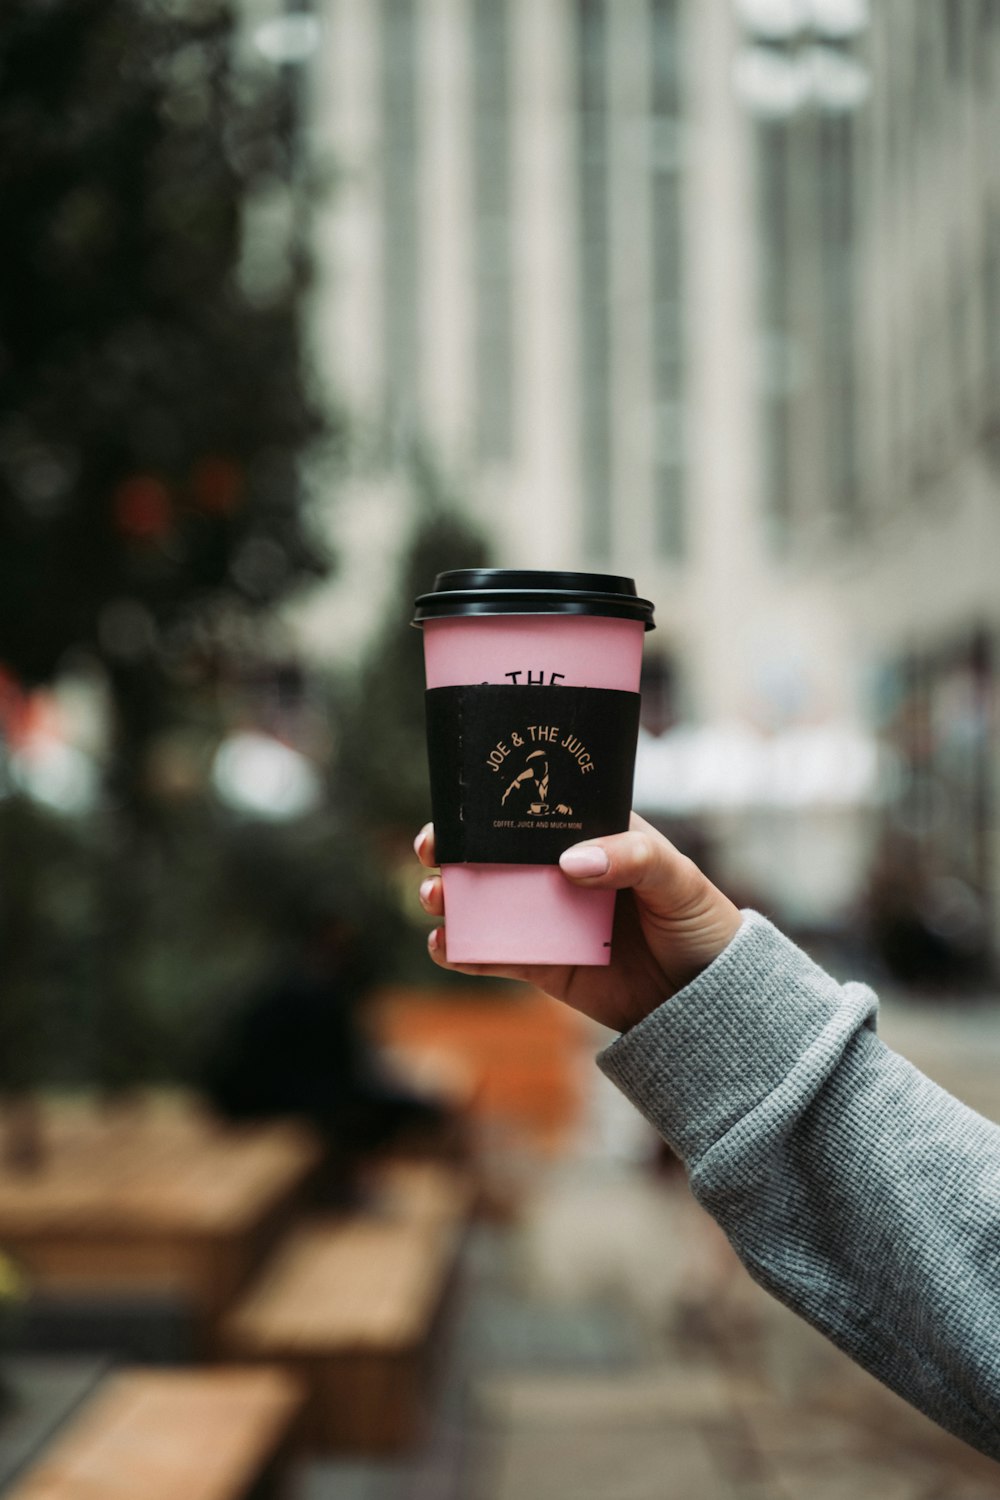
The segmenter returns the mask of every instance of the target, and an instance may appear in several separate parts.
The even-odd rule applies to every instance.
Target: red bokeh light
[[[147,541],[160,541],[170,532],[173,516],[170,493],[166,485],[154,476],[141,474],[129,477],[118,486],[114,495],[114,512],[116,524],[121,533],[132,540]]]
[[[204,457],[195,466],[191,475],[191,490],[196,504],[202,511],[216,515],[226,515],[232,513],[239,505],[243,497],[244,475],[241,466],[232,459],[216,455]]]

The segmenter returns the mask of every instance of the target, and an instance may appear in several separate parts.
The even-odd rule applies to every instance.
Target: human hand
[[[429,952],[437,964],[463,973],[504,977],[528,982],[610,1027],[623,1032],[692,980],[722,952],[741,925],[740,912],[707,878],[698,867],[634,812],[627,832],[587,841],[564,852],[559,862],[564,875],[580,888],[618,889],[610,966],[541,966],[457,965],[447,962],[446,929],[436,928],[428,937]],[[435,874],[425,879],[420,888],[421,905],[434,917],[445,916],[441,878]],[[427,824],[414,844],[420,862],[431,870],[436,864],[432,824]]]

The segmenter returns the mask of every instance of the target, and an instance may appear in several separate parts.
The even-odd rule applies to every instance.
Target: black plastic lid
[[[637,596],[633,579],[601,574],[541,570],[467,569],[443,572],[436,576],[433,590],[416,598],[413,625],[421,626],[425,621],[449,617],[508,614],[568,614],[625,618],[642,621],[647,631],[654,628],[652,603]]]

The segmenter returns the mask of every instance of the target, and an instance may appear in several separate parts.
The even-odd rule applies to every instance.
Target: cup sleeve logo
[[[511,794],[521,791],[527,786],[529,797],[534,790],[535,799],[528,802],[526,812],[533,817],[543,817],[552,812],[561,815],[572,816],[573,808],[559,802],[552,809],[547,801],[549,789],[550,775],[548,756],[544,750],[529,751],[525,766],[508,786],[501,800],[504,806]]]
[[[623,830],[629,821],[640,695],[616,690],[556,686],[481,684],[428,690],[426,697],[432,808],[440,863],[555,863],[563,849],[583,839]]]

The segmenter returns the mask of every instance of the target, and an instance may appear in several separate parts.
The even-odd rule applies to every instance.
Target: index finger
[[[435,868],[437,864],[433,823],[426,823],[417,835],[414,841],[414,850],[422,865],[428,868]]]

